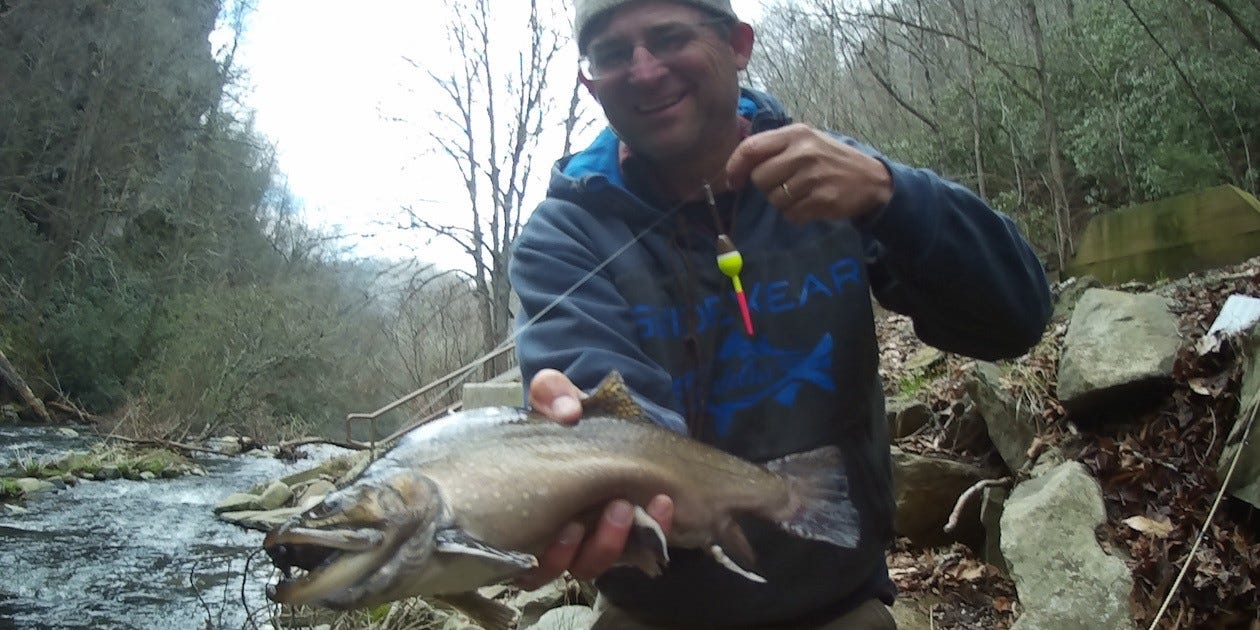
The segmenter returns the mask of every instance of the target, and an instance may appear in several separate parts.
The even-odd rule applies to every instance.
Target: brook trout
[[[702,549],[725,568],[757,582],[755,555],[735,517],[761,518],[797,536],[853,549],[858,542],[858,515],[850,499],[839,448],[828,446],[761,464],[749,462],[649,422],[617,373],[611,373],[585,401],[580,422],[566,426],[519,408],[486,408],[453,414],[414,429],[346,486],[267,534],[262,545],[284,577],[267,592],[278,603],[352,609],[418,596],[442,599],[490,629],[510,628],[514,621],[512,609],[477,594],[477,588],[510,579],[537,566],[537,556],[556,540],[564,525],[574,520],[593,525],[608,502],[621,497],[636,506],[635,529],[619,563],[634,566],[655,577],[667,566],[669,547]],[[642,508],[657,494],[669,494],[676,510],[668,536]]]

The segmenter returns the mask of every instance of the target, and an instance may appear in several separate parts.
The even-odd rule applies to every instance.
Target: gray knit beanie
[[[580,50],[584,50],[589,34],[584,32],[594,19],[606,12],[635,0],[574,0],[575,16],[575,34]],[[693,5],[707,10],[717,15],[723,15],[738,20],[732,8],[730,0],[674,0],[681,3]]]

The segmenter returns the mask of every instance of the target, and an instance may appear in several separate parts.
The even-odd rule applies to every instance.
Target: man
[[[894,533],[890,454],[870,296],[913,318],[918,336],[938,348],[990,360],[1021,355],[1039,340],[1050,313],[1048,286],[1038,260],[1012,223],[959,185],[888,159],[854,141],[791,122],[773,98],[738,86],[738,75],[753,54],[753,30],[734,15],[729,0],[575,0],[582,81],[604,110],[610,126],[585,151],[557,162],[548,193],[518,239],[510,275],[527,325],[518,338],[518,353],[533,408],[561,422],[580,421],[579,399],[611,370],[617,370],[657,422],[758,462],[830,444],[840,446],[851,499],[860,517],[860,541],[853,550],[801,539],[755,521],[744,524],[766,583],[752,582],[697,552],[673,551],[666,574],[654,579],[614,564],[632,525],[632,506],[612,501],[592,532],[574,523],[563,531],[526,586],[540,584],[567,569],[580,578],[598,577],[603,612],[595,628],[893,628],[888,610],[894,596],[883,554]],[[744,258],[741,278],[749,316],[743,316],[729,280],[716,265],[718,235],[727,235]],[[670,497],[660,496],[644,507],[667,530],[673,515]]]

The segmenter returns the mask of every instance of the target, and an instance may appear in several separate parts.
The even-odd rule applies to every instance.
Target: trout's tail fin
[[[842,454],[838,446],[831,445],[791,455],[765,463],[767,468],[788,478],[792,496],[792,511],[777,524],[786,531],[804,538],[826,542],[844,548],[856,548],[860,535],[859,516],[851,498]]]

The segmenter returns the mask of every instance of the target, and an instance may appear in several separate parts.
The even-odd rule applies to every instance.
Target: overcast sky
[[[305,203],[308,223],[368,236],[356,240],[363,255],[418,256],[430,262],[465,268],[464,253],[440,239],[426,243],[420,235],[378,225],[380,221],[390,222],[401,205],[418,204],[427,212],[443,212],[459,223],[456,213],[467,204],[461,183],[447,158],[432,155],[433,143],[422,134],[433,113],[425,104],[441,98],[428,78],[405,61],[405,57],[439,68],[453,61],[445,39],[443,17],[432,0],[364,0],[352,6],[329,0],[259,0],[257,10],[249,19],[245,40],[237,58],[249,74],[246,105],[255,109],[257,127],[278,145],[280,169],[287,175],[291,189]],[[541,178],[558,155],[540,155],[536,160],[532,197],[537,201],[544,191]],[[761,0],[732,0],[737,13],[746,21],[755,22],[761,14]],[[500,37],[524,37],[523,28],[501,28],[491,33]],[[572,52],[556,69],[567,78]],[[496,0],[508,7],[524,5],[516,0]]]

